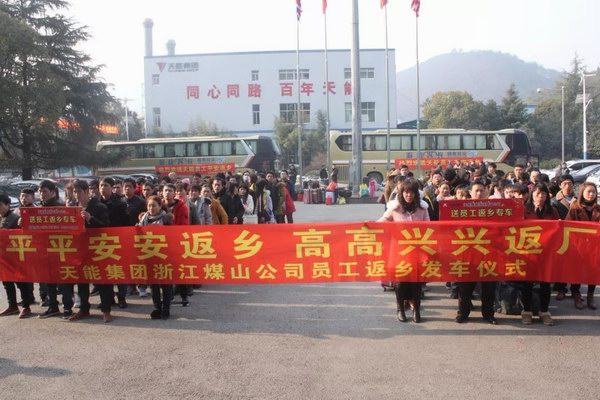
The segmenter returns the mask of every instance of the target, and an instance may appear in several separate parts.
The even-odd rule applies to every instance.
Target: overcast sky
[[[71,0],[70,15],[81,24],[88,26],[93,38],[82,47],[99,64],[104,64],[103,78],[114,85],[114,95],[131,99],[131,108],[140,111],[142,96],[144,41],[142,22],[146,18],[154,19],[154,54],[164,54],[166,40],[175,39],[177,54],[215,52],[296,49],[296,31],[295,0],[102,0]],[[579,54],[590,67],[600,66],[600,0],[422,0],[419,22],[421,61],[454,49],[471,50],[486,49],[511,53],[526,61],[536,62],[546,67],[561,70],[566,69],[575,53]],[[389,0],[388,8],[390,47],[396,48],[396,68],[402,70],[415,64],[415,19],[410,7],[410,0]],[[384,48],[384,13],[379,7],[380,0],[359,0],[361,48]],[[351,44],[351,0],[328,0],[328,34],[329,48],[349,48]],[[301,21],[301,49],[323,48],[323,19],[320,0],[302,0],[304,12]]]

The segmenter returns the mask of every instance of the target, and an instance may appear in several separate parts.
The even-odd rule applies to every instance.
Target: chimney
[[[153,27],[153,23],[152,19],[148,18],[144,20],[143,24],[145,31],[145,57],[149,57],[153,56],[153,33],[152,31]]]
[[[171,39],[172,40],[167,41],[166,45],[167,49],[167,53],[169,56],[173,56],[175,55],[175,51],[176,43],[175,41]]]

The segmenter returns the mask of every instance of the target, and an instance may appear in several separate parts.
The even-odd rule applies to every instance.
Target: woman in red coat
[[[598,205],[598,198],[596,185],[590,182],[585,182],[580,186],[578,199],[571,204],[570,208],[565,220],[579,221],[596,222],[600,222],[600,205]],[[580,291],[581,284],[571,284],[571,290],[576,309],[583,309],[584,307]],[[588,285],[587,300],[587,307],[593,310],[597,308],[594,302],[594,297],[595,285]]]
[[[547,186],[542,183],[538,183],[532,189],[529,198],[525,204],[525,219],[542,220],[556,220],[560,219],[558,212],[551,204],[550,199],[550,194]],[[523,324],[529,325],[533,322],[532,303],[532,298],[534,282],[531,281],[521,282],[522,288],[522,301],[523,305],[522,318]],[[548,310],[551,294],[550,282],[540,282],[540,305],[539,316],[544,324],[550,326],[555,325]]]

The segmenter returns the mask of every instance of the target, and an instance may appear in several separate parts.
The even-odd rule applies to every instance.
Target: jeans
[[[526,312],[532,312],[532,299],[534,282],[527,281],[525,282],[521,282],[520,286],[521,290],[521,299],[523,306],[523,310]],[[541,282],[540,285],[539,298],[540,296],[540,312],[548,312],[548,310],[551,294],[551,287],[549,283]]]
[[[169,284],[170,285],[151,285],[153,303],[156,310],[169,310],[171,301],[173,297],[173,286]],[[162,292],[162,299],[161,296],[161,290]]]
[[[62,293],[62,297],[63,307],[65,311],[72,310],[74,304],[73,299],[73,292],[74,284],[61,284],[60,287]],[[49,308],[58,308],[57,293],[59,285],[53,284],[47,284],[48,290]]]
[[[24,309],[27,308],[34,302],[33,287],[33,283],[23,282],[3,282],[3,284],[7,294],[7,300],[10,308],[17,307],[16,287],[18,287],[20,291]]]
[[[117,293],[117,298],[120,300],[125,298],[127,294],[127,289],[129,285],[125,284],[124,285],[118,284],[120,285],[117,285],[118,290]]]
[[[471,301],[474,290],[478,282],[461,282],[457,284],[458,290],[459,305],[458,316],[465,318],[469,316],[471,309]],[[496,286],[497,282],[481,282],[481,310],[483,318],[494,318],[494,305]]]

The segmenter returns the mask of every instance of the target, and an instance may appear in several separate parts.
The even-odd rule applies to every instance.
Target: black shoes
[[[124,309],[128,307],[128,306],[124,297],[119,297],[118,300],[118,307],[122,309]]]
[[[156,319],[161,319],[161,311],[156,309],[152,311],[150,315],[151,319],[158,320]]]
[[[38,318],[43,319],[58,315],[60,314],[58,307],[54,308],[49,308],[44,312],[38,316]]]
[[[457,315],[455,319],[456,322],[459,323],[464,323],[468,321],[468,317],[464,317],[464,316]]]

